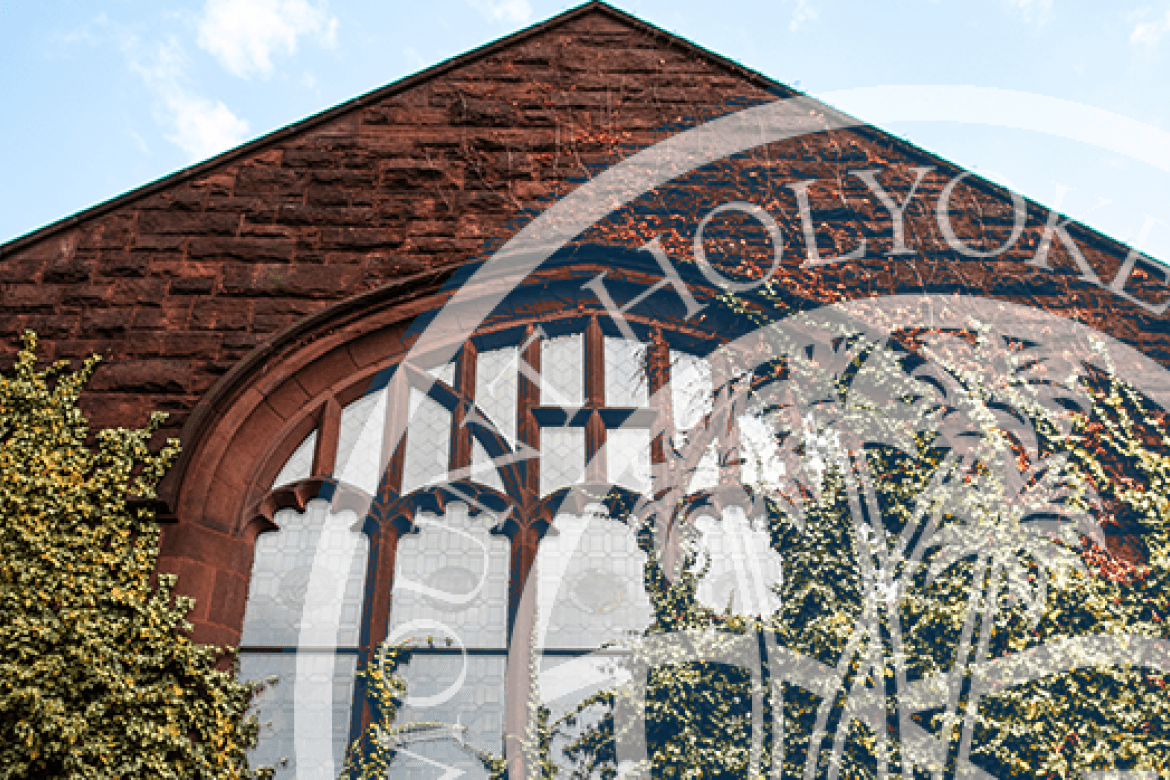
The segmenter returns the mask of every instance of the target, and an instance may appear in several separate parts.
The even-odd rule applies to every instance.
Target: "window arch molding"
[[[567,256],[524,281],[536,301],[550,296],[563,306],[531,306],[523,291],[478,326],[470,338],[449,345],[457,356],[450,376],[402,363],[428,318],[449,299],[448,274],[435,274],[359,297],[321,312],[257,351],[220,382],[188,424],[186,457],[167,488],[182,521],[166,530],[163,567],[179,573],[187,587],[210,568],[214,581],[201,592],[183,589],[208,606],[192,622],[203,623],[203,641],[239,645],[259,537],[284,522],[276,515],[287,508],[307,516],[312,499],[328,498],[334,511],[356,510],[358,531],[369,541],[359,643],[351,649],[363,659],[391,629],[390,613],[399,542],[419,529],[417,515],[443,515],[451,504],[484,505],[502,520],[489,529],[508,546],[506,636],[511,636],[525,582],[534,569],[541,540],[564,517],[588,515],[592,490],[572,490],[562,484],[602,488],[619,504],[634,505],[639,493],[606,470],[605,442],[631,420],[647,429],[639,446],[648,451],[648,463],[660,462],[662,442],[648,438],[663,411],[655,407],[670,376],[674,354],[701,355],[733,334],[714,319],[692,322],[646,253],[625,253],[625,263],[609,262],[609,255],[623,251],[603,247],[606,258]],[[403,485],[402,443],[381,453],[378,484],[355,484],[338,473],[342,420],[347,409],[384,387],[392,370],[445,410],[452,420],[467,420],[465,439],[458,441],[452,425],[450,479],[455,485]],[[540,373],[545,344],[575,338],[581,341],[583,393],[577,400],[542,399],[543,389],[522,376],[515,378],[520,399],[511,446],[494,427],[477,425],[473,418],[486,416],[475,385],[479,356],[514,348],[517,359]],[[492,486],[470,474],[462,481],[453,476],[471,465],[472,442],[493,458],[515,454],[519,441],[540,449],[543,431],[578,429],[585,452],[580,480],[544,485],[538,458],[519,459],[502,469],[501,485]],[[611,345],[640,344],[647,388],[640,403],[610,388],[605,378],[619,373],[608,365]],[[626,313],[618,324],[588,285],[602,276],[618,302],[663,288],[657,299]],[[308,446],[312,465],[291,481],[282,476],[285,465]],[[717,293],[688,278],[691,292],[708,303]],[[599,569],[572,573],[574,578],[600,577]],[[275,652],[259,641],[250,653]],[[354,707],[355,728],[363,715]],[[399,481],[387,488],[385,475]],[[555,648],[562,655],[578,648]]]
[[[164,522],[158,569],[179,574],[179,591],[196,599],[196,609],[190,617],[197,640],[220,645],[238,645],[257,535],[270,527],[254,510],[266,497],[277,470],[316,425],[327,405],[360,393],[362,374],[374,375],[384,364],[402,359],[414,340],[409,326],[420,315],[442,306],[451,295],[442,285],[452,276],[450,270],[420,275],[325,308],[256,349],[220,379],[198,403],[182,429],[183,453],[159,487],[160,516]],[[309,498],[310,486],[305,485],[298,500]]]
[[[262,345],[224,376],[198,404],[183,429],[184,451],[158,491],[173,522],[164,527],[159,569],[180,574],[180,591],[196,598],[198,607],[191,617],[199,640],[224,645],[238,645],[257,535],[272,528],[271,515],[282,507],[303,507],[323,484],[310,480],[289,491],[270,491],[273,478],[309,432],[335,417],[338,409],[360,395],[378,373],[400,362],[412,346],[426,316],[440,309],[453,294],[452,276],[466,277],[465,270],[426,273],[325,308]],[[518,305],[496,311],[475,330],[481,338],[522,327],[555,329],[554,323],[569,319],[601,321],[616,336],[609,314],[586,285],[601,274],[616,300],[629,299],[654,286],[665,289],[624,316],[643,340],[663,339],[662,323],[668,323],[672,345],[681,341],[693,349],[729,338],[719,322],[687,320],[685,307],[665,284],[667,278],[649,253],[606,247],[576,247],[551,259],[522,283],[538,297],[560,288],[576,298],[559,307]],[[531,563],[539,537],[556,510],[551,501],[526,531],[516,554]],[[709,303],[718,295],[694,269],[679,268],[689,289],[700,302]],[[526,357],[539,367],[539,349]]]

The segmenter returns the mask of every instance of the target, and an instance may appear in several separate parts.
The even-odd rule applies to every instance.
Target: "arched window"
[[[273,510],[270,529],[258,536],[241,643],[242,676],[281,679],[258,704],[264,730],[256,761],[277,763],[277,777],[322,777],[340,770],[344,750],[368,716],[353,677],[383,639],[412,639],[415,650],[402,670],[410,692],[398,720],[455,723],[460,739],[412,740],[391,773],[394,777],[433,777],[436,765],[455,766],[471,777],[485,776],[474,751],[500,753],[509,700],[505,682],[510,643],[535,641],[537,671],[554,675],[558,666],[650,625],[653,613],[643,583],[646,555],[630,525],[607,509],[606,495],[622,494],[629,505],[651,494],[667,448],[705,424],[715,390],[705,355],[717,342],[712,332],[689,326],[675,313],[646,316],[633,311],[621,329],[577,280],[570,284],[583,303],[548,315],[495,317],[464,342],[451,361],[419,366],[392,361],[330,391],[285,446],[263,505]],[[731,508],[715,503],[697,525],[706,550],[743,556],[768,552],[768,539]],[[719,563],[699,597],[721,611],[730,597],[759,612],[772,607],[769,593],[732,579]],[[721,463],[713,447],[693,471],[688,493],[710,491],[740,465]],[[534,582],[534,639],[512,637],[525,583]],[[556,717],[579,701],[584,690],[573,684],[545,695]],[[409,384],[409,402],[397,408],[389,392],[392,376]],[[405,434],[396,442],[387,433],[405,413]],[[741,468],[766,468],[765,459],[747,457]],[[316,609],[328,594],[333,612]],[[759,576],[778,578],[778,568]]]

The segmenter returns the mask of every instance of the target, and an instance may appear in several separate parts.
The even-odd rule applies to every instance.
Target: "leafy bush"
[[[256,686],[237,682],[233,673],[217,668],[224,650],[192,642],[185,617],[194,601],[172,595],[176,577],[162,574],[153,583],[160,530],[149,511],[131,506],[130,498],[154,499],[154,487],[179,453],[174,439],[154,455],[147,444],[164,417],[157,413],[145,429],[104,429],[92,436],[77,399],[99,360],[92,356],[75,372],[63,360],[42,371],[36,370],[36,336],[28,332],[10,375],[0,373],[0,681],[0,778],[246,778],[271,774],[250,771],[244,751],[256,741],[257,723],[244,715]]]

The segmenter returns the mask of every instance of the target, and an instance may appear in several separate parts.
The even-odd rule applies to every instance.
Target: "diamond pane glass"
[[[410,394],[410,413],[405,458],[402,492],[405,494],[424,486],[444,481],[447,477],[450,454],[451,414],[445,407],[412,387]]]
[[[260,725],[259,743],[248,755],[252,766],[274,766],[276,780],[334,780],[341,771],[349,738],[357,656],[353,654],[311,653],[255,653],[242,651],[239,655],[241,680],[261,681],[276,678],[254,701],[250,710],[257,715]]]
[[[540,465],[540,479],[541,495],[545,496],[562,487],[578,484],[584,481],[585,459],[585,431],[580,428],[545,428],[541,430]]]
[[[514,445],[516,433],[518,351],[516,347],[480,352],[477,359],[476,376],[475,402],[507,440],[510,446]]]
[[[699,424],[712,408],[712,399],[713,391],[710,364],[704,359],[686,353],[671,351],[671,399],[673,408],[675,428],[683,431],[688,430]]]
[[[778,585],[782,576],[780,555],[771,548],[769,532],[761,525],[750,523],[740,506],[725,507],[720,520],[706,514],[696,519],[695,524],[698,534],[699,565],[710,562],[709,570],[699,583],[696,596],[702,604],[721,612],[730,605],[735,613],[768,616],[780,608],[780,602],[772,586]]]
[[[643,586],[645,555],[638,547],[633,532],[625,524],[608,518],[600,506],[582,515],[561,514],[556,517],[551,531],[541,540],[536,559],[538,582],[538,610],[537,647],[593,649],[605,642],[624,638],[628,632],[641,632],[650,624],[652,611]]]
[[[343,409],[340,422],[339,441],[337,460],[337,474],[342,481],[360,488],[371,494],[376,492],[381,472],[379,465],[385,421],[387,390],[383,389],[367,395]]]
[[[497,656],[435,655],[416,653],[400,670],[407,686],[408,698],[398,716],[398,723],[427,722],[454,725],[456,729],[442,728],[421,731],[408,736],[391,765],[387,777],[396,780],[436,780],[453,768],[464,772],[459,777],[463,780],[485,780],[488,776],[475,751],[489,751],[497,755],[502,754],[506,657],[502,654]],[[443,695],[446,690],[453,693],[449,699]]]
[[[465,504],[451,503],[443,517],[422,513],[415,519],[420,533],[404,535],[398,542],[394,583],[394,594],[389,627],[391,637],[398,631],[403,637],[419,635],[452,638],[454,647],[505,649],[507,613],[510,543],[507,537],[489,533],[497,518],[486,513],[471,517]],[[423,627],[415,629],[409,625],[418,621]]]
[[[436,379],[452,387],[454,386],[456,365],[453,361],[440,366],[427,369],[427,373]]]
[[[260,535],[256,542],[253,569],[245,611],[241,645],[255,647],[354,647],[358,641],[368,554],[368,538],[359,531],[352,530],[357,518],[352,511],[332,514],[326,501],[311,501],[303,514],[293,509],[280,510],[274,518],[281,530]]]
[[[715,445],[710,445],[701,457],[694,469],[687,492],[691,494],[705,490],[709,490],[717,486],[719,477],[718,460]]]
[[[479,442],[473,439],[472,444],[472,480],[481,484],[490,486],[498,490],[502,493],[505,492],[503,482],[489,454]]]
[[[581,406],[584,402],[584,338],[579,334],[555,338],[542,342],[541,365],[542,388],[541,393],[541,404],[548,406]]]
[[[317,432],[313,430],[297,448],[293,454],[285,464],[275,479],[273,484],[274,488],[293,483],[311,476],[317,437]]]
[[[738,419],[740,454],[742,459],[741,474],[742,481],[746,484],[754,484],[774,489],[779,487],[785,480],[786,469],[781,454],[772,415],[745,415]]]
[[[608,407],[644,407],[648,405],[648,384],[646,370],[646,345],[625,339],[605,337],[604,341],[605,361],[605,402]]]
[[[648,429],[622,428],[607,431],[607,478],[610,483],[620,485],[640,493],[648,493],[650,488],[651,465],[650,450],[650,433]]]
[[[550,711],[550,722],[555,722],[591,695],[629,682],[629,674],[618,662],[627,654],[617,649],[610,651],[596,651],[587,656],[569,657],[562,655],[541,655],[539,659],[539,683],[542,702]],[[572,765],[561,750],[570,744],[589,727],[598,724],[607,710],[601,706],[593,706],[576,716],[576,726],[562,725],[548,757],[568,775]]]

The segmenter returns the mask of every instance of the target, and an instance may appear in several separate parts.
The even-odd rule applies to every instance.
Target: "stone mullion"
[[[392,381],[386,396],[386,410],[379,463],[383,465],[382,485],[380,491],[383,497],[390,492],[396,496],[401,494],[404,472],[404,465],[407,439],[409,435],[408,425],[409,409],[409,388],[403,398],[396,398],[394,391],[395,385]],[[399,441],[392,441],[394,430],[402,431]]]
[[[529,717],[529,698],[533,683],[531,672],[533,663],[531,635],[535,629],[537,587],[525,588],[528,578],[535,570],[535,560],[541,532],[530,524],[525,524],[512,536],[512,569],[514,577],[511,584],[509,596],[509,624],[508,628],[509,650],[505,684],[505,754],[508,759],[509,777],[525,777],[523,748]]]
[[[665,464],[665,443],[666,435],[673,432],[673,412],[670,388],[671,372],[669,348],[663,337],[660,329],[656,329],[652,338],[652,343],[647,352],[647,361],[648,391],[655,416],[654,429],[661,432],[651,440],[651,462],[656,468],[656,474]]]
[[[466,342],[456,361],[455,388],[465,402],[458,403],[452,412],[451,442],[449,467],[453,475],[466,474],[469,480],[473,478],[471,474],[472,454],[472,440],[470,431],[465,422],[468,411],[467,403],[474,403],[476,381],[477,361],[477,352],[472,342]]]
[[[599,410],[605,406],[605,380],[604,337],[597,319],[592,317],[587,327],[584,352],[585,406],[591,410],[585,428],[586,464],[586,482],[601,483],[607,481],[606,459],[603,449],[606,439],[606,431]]]
[[[517,388],[517,429],[518,451],[528,448],[530,453],[540,453],[540,430],[532,411],[540,404],[540,388],[526,376],[526,372],[522,370],[519,374]],[[521,502],[525,518],[530,518],[539,499],[539,457],[527,457],[518,469],[521,481]],[[535,329],[528,325],[525,345],[519,358],[530,367],[532,376],[539,376],[541,369],[541,340],[534,337]]]
[[[312,477],[327,478],[333,476],[336,465],[340,426],[341,408],[335,397],[330,396],[322,406],[319,419],[318,434],[314,455]]]
[[[366,587],[366,598],[363,607],[362,633],[358,669],[367,668],[376,660],[377,650],[388,634],[388,624],[392,600],[393,584],[397,547],[400,536],[399,529],[393,520],[384,520],[375,524],[370,539],[370,551]],[[362,700],[351,723],[350,744],[372,723],[373,713],[367,698]],[[358,692],[363,693],[365,689],[359,685]]]

